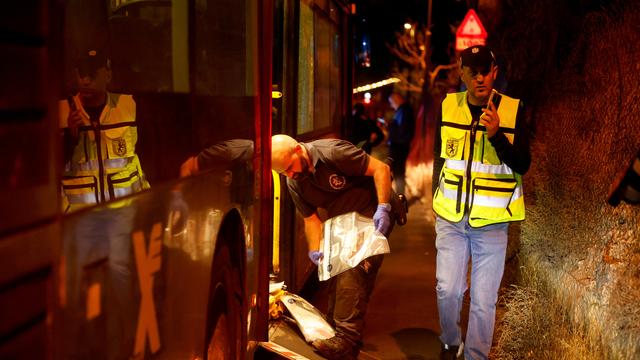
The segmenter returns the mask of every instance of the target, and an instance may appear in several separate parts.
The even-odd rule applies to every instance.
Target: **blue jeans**
[[[469,227],[467,215],[461,222],[451,223],[439,217],[436,220],[436,231],[437,265],[436,272],[437,284],[436,288],[441,332],[440,340],[447,345],[459,345],[461,341],[460,315],[462,307],[464,293],[468,288],[467,277],[469,258],[471,256],[471,289],[470,294],[471,302],[464,351],[465,359],[487,359],[492,342],[495,319],[495,310],[498,292],[503,273],[508,236],[508,223],[491,225],[480,228]]]
[[[118,208],[95,208],[81,214],[73,214],[66,218],[64,223],[65,251],[69,301],[67,317],[65,317],[65,338],[69,338],[68,349],[64,348],[64,358],[128,359],[133,351],[138,306],[135,293],[137,283],[131,241],[131,235],[136,214],[136,207],[132,205]],[[86,319],[86,303],[87,279],[96,273],[103,274],[101,302],[105,301],[101,308],[102,322]]]

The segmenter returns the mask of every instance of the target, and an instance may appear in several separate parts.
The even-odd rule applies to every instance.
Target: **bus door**
[[[350,115],[352,58],[349,54],[350,15],[348,6],[342,1],[309,1],[275,0],[274,20],[274,52],[273,77],[274,89],[281,91],[283,97],[273,100],[274,111],[273,134],[285,133],[303,142],[323,138],[342,138],[342,125]],[[302,290],[310,276],[314,275],[316,268],[308,259],[301,217],[297,214],[289,197],[285,177],[281,176],[280,236],[279,240],[279,271],[275,274],[277,279],[285,282],[291,291],[298,292]]]
[[[349,53],[350,14],[346,2],[337,0],[321,1],[275,0],[274,20],[273,91],[279,95],[273,99],[273,134],[284,133],[302,141],[310,141],[321,138],[341,138],[343,122],[350,116],[352,59]],[[305,238],[302,217],[297,213],[288,193],[285,176],[275,174],[274,183],[277,209],[275,209],[274,238],[272,266],[272,278],[274,282],[284,282],[288,291],[306,296],[311,295],[318,288],[317,268],[307,257],[308,250]],[[321,359],[304,340],[294,324],[284,321],[273,321],[270,326],[269,341],[262,346],[287,358],[296,359]]]

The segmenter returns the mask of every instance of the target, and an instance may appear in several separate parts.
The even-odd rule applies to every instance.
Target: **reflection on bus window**
[[[59,107],[65,159],[62,183],[63,199],[63,207],[66,212],[127,196],[148,188],[136,151],[137,136],[136,121],[136,103],[131,95],[113,93],[106,90],[112,78],[112,72],[109,57],[103,49],[92,48],[81,53],[74,67],[77,93],[60,102]]]
[[[253,186],[253,168],[252,163],[254,152],[254,141],[246,139],[233,139],[214,144],[204,149],[197,155],[186,159],[181,166],[180,173],[182,177],[186,177],[209,173],[209,185],[221,192],[218,198],[228,198],[227,204],[239,210],[245,224],[249,224],[252,212],[253,198],[251,194]],[[207,260],[211,254],[211,249],[215,248],[215,241],[223,214],[229,209],[208,208],[196,214],[190,211],[184,197],[182,186],[176,186],[172,192],[169,218],[165,230],[166,242],[168,246],[181,249],[188,254],[192,260]],[[248,257],[252,256],[253,245],[250,230],[245,228],[245,236],[247,253]],[[195,225],[197,222],[205,225],[198,229]],[[196,239],[206,239],[205,243]]]
[[[212,171],[221,174],[222,181],[221,182],[225,187],[229,187],[230,201],[243,212],[252,204],[253,200],[251,194],[251,190],[253,186],[252,178],[253,168],[254,144],[252,140],[244,139],[231,139],[214,144],[203,149],[198,155],[189,158],[182,163],[180,172],[182,177],[196,175],[203,172]]]

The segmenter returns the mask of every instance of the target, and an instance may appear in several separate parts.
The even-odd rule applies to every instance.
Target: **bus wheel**
[[[232,267],[228,248],[225,246],[218,249],[214,257],[212,272],[212,290],[208,309],[209,319],[207,327],[207,360],[240,359],[242,350],[245,346],[244,341],[242,322],[243,317],[242,313],[241,294],[239,274]]]
[[[230,354],[230,343],[228,325],[227,314],[222,312],[215,323],[212,336],[209,342],[207,352],[207,358],[214,360],[232,358]]]

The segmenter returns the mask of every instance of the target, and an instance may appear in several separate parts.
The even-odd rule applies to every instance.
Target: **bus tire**
[[[232,259],[236,258],[232,254],[230,246],[220,243],[215,252],[212,265],[211,282],[206,330],[205,359],[219,360],[226,359],[243,359],[246,348],[246,329],[243,303],[245,298],[242,288],[242,271]],[[225,240],[237,238],[237,236],[226,237],[224,227],[228,231],[229,227],[223,226],[218,237],[219,242],[224,242]]]

